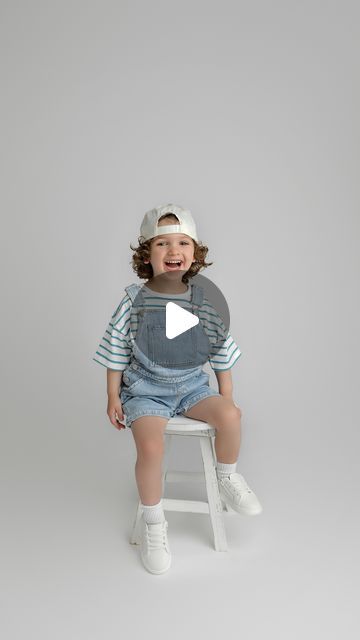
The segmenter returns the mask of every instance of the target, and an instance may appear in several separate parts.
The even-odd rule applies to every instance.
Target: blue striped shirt
[[[132,301],[126,293],[113,314],[103,337],[93,358],[94,361],[110,369],[124,371],[130,363],[133,346],[136,336],[138,321],[136,312],[132,310]],[[211,345],[209,360],[211,367],[214,371],[224,371],[232,368],[241,355],[241,351],[224,325],[220,317],[205,296],[202,305],[199,310],[199,319]],[[180,306],[187,307],[191,296],[190,285],[184,294],[162,294],[153,291],[143,285],[142,292],[145,303],[145,309],[154,309],[164,307],[169,300],[173,300]]]

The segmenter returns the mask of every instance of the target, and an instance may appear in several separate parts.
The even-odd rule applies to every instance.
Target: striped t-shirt
[[[124,371],[130,363],[133,346],[136,336],[138,320],[136,312],[132,313],[132,302],[127,292],[112,316],[104,335],[92,360],[110,369]],[[232,368],[241,355],[241,351],[224,325],[221,319],[209,301],[204,297],[203,302],[199,310],[199,319],[211,345],[209,360],[211,367],[214,371],[224,371]],[[169,300],[175,300],[177,305],[186,307],[191,299],[191,290],[190,285],[185,293],[177,294],[163,294],[153,291],[143,284],[142,291],[145,309],[164,307]]]

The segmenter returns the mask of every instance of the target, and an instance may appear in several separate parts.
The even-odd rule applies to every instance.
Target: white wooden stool
[[[162,485],[164,495],[165,482],[206,482],[207,502],[182,499],[176,499],[162,498],[164,511],[175,511],[199,513],[209,513],[214,537],[215,551],[228,551],[225,529],[222,515],[224,510],[230,513],[236,513],[222,501],[219,492],[216,472],[215,429],[205,422],[181,416],[175,416],[169,420],[165,432],[165,448],[163,464]],[[180,436],[194,436],[198,438],[200,443],[204,472],[168,471],[168,463],[173,435]],[[142,514],[141,501],[139,500],[130,542],[132,544],[140,544],[140,519]]]

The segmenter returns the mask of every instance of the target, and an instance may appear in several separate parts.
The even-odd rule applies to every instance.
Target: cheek
[[[150,257],[150,261],[153,263],[161,262],[163,258],[161,252],[153,251]]]

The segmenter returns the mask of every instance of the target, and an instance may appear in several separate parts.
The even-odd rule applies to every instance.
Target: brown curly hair
[[[134,252],[130,263],[134,271],[140,279],[150,280],[153,276],[153,269],[150,263],[145,264],[143,260],[150,258],[151,243],[157,238],[152,238],[143,242],[140,235],[138,239],[139,246],[135,247],[134,248],[130,242],[130,247]],[[188,270],[182,277],[182,282],[187,284],[190,278],[193,278],[200,270],[212,265],[212,262],[206,263],[205,258],[208,252],[208,247],[199,242],[199,243],[192,239],[194,244],[194,259],[195,261]],[[159,221],[170,218],[178,222],[180,222],[174,213],[162,215]]]

